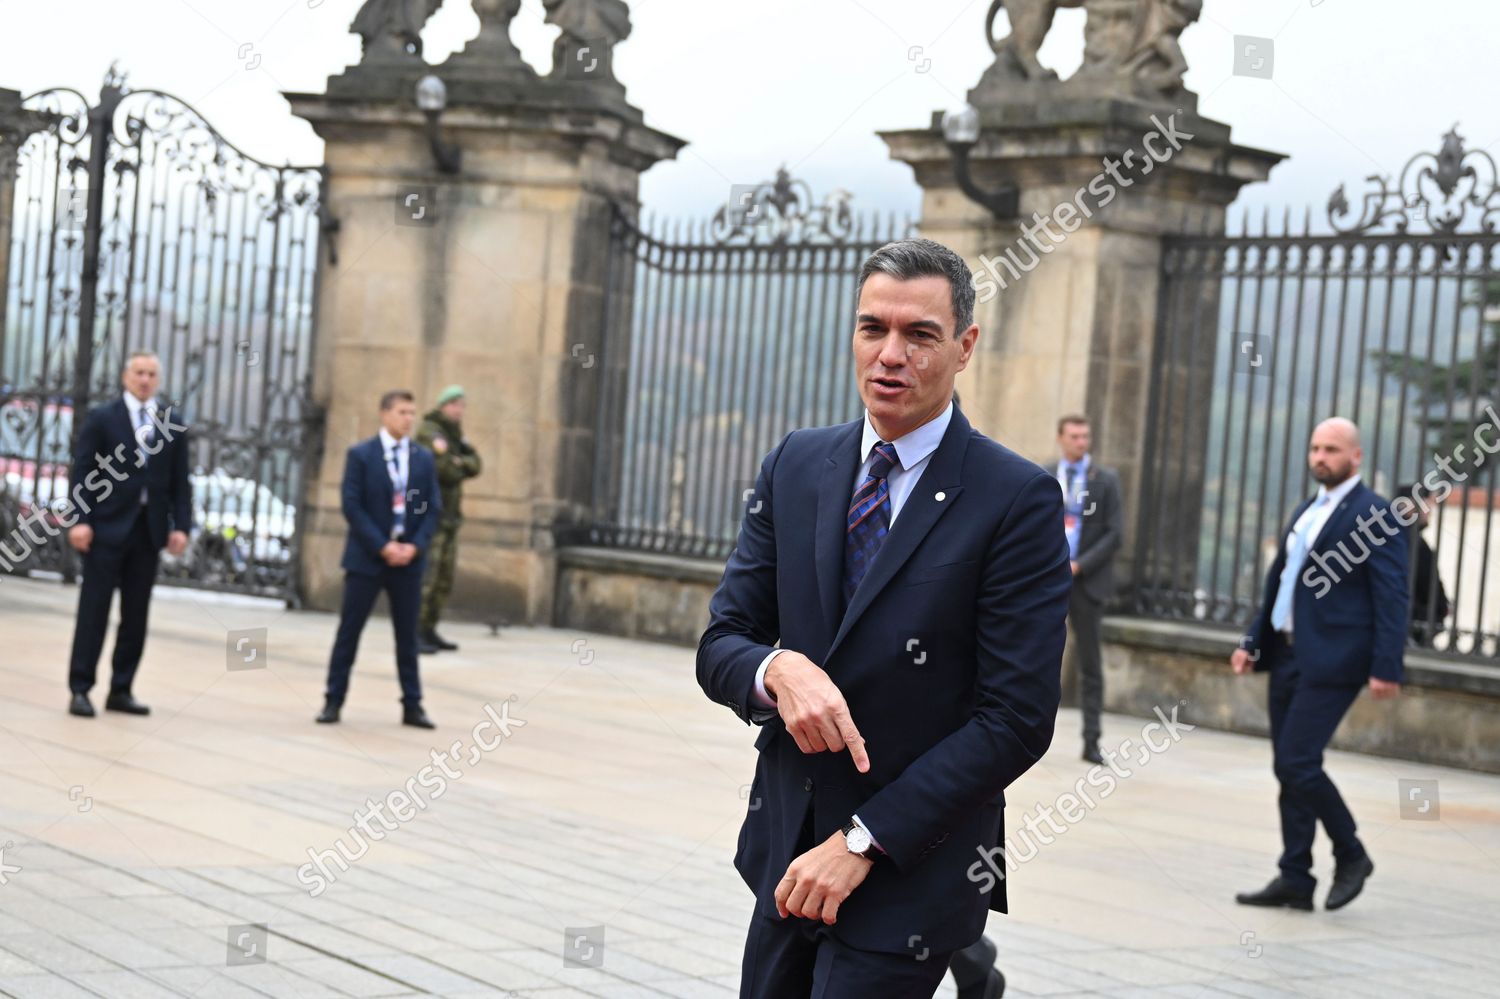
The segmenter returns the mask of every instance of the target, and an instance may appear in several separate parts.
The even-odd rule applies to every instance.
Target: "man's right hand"
[[[394,541],[389,541],[381,548],[379,553],[381,557],[388,565],[397,566],[406,564],[404,546]]]
[[[86,553],[90,550],[94,534],[92,527],[86,524],[77,524],[68,530],[68,541],[75,550],[81,553]]]
[[[1253,672],[1254,662],[1249,652],[1243,648],[1238,648],[1231,654],[1230,663],[1234,673],[1241,675]]]
[[[805,656],[793,651],[784,651],[777,655],[767,668],[764,679],[766,690],[775,698],[779,715],[801,751],[807,754],[848,749],[859,773],[869,772],[869,761],[864,742],[851,717],[845,698],[825,672]]]

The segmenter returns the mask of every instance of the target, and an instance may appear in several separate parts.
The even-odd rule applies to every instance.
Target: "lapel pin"
[[[934,497],[936,501],[941,502],[945,500],[946,496],[945,491],[938,491]]]

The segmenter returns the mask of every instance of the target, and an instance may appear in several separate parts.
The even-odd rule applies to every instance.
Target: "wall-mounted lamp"
[[[439,77],[430,74],[421,78],[416,85],[416,102],[426,119],[426,131],[436,163],[440,172],[447,174],[457,174],[460,169],[462,151],[457,144],[443,141],[439,128],[439,120],[446,107],[446,86]]]
[[[978,111],[969,104],[960,110],[945,113],[942,122],[944,136],[952,154],[954,173],[958,185],[967,197],[986,208],[998,219],[1013,219],[1019,213],[1019,191],[1015,185],[1006,185],[993,191],[986,191],[978,187],[970,174],[969,155],[980,134],[980,119]]]

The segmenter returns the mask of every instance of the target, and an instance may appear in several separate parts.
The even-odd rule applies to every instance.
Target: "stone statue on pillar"
[[[543,0],[546,21],[559,27],[561,32],[554,45],[552,77],[583,82],[602,82],[623,88],[612,72],[613,48],[630,35],[631,27],[628,4],[623,0]]]
[[[350,32],[360,35],[363,45],[363,62],[407,61],[421,58],[422,50],[421,32],[432,15],[441,7],[443,0],[365,0],[350,26]]]
[[[1177,38],[1201,15],[1202,0],[992,0],[986,20],[986,36],[997,57],[970,95],[970,102],[979,106],[1071,96],[1130,96],[1159,101],[1182,101],[1187,95],[1182,82],[1187,66]],[[1080,7],[1086,10],[1084,62],[1077,73],[1064,82],[1038,62],[1037,55],[1059,9]],[[997,40],[993,36],[995,20],[1004,8],[1012,25],[1010,34]]]
[[[536,81],[537,74],[524,60],[510,38],[510,25],[522,8],[522,0],[473,0],[472,6],[480,21],[479,34],[444,63],[441,72],[450,89],[450,96],[457,102],[482,100],[505,94]]]

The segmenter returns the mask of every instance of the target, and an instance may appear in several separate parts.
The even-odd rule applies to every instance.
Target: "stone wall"
[[[1265,674],[1239,678],[1230,672],[1227,661],[1236,639],[1232,633],[1190,624],[1116,616],[1106,618],[1104,658],[1107,712],[1150,719],[1157,705],[1169,714],[1173,705],[1182,704],[1179,719],[1208,728],[1263,736],[1268,731]],[[1394,702],[1377,703],[1362,694],[1336,734],[1332,748],[1500,774],[1500,669],[1444,661],[1432,655],[1409,655],[1407,660],[1408,684]],[[596,548],[566,548],[559,550],[555,625],[563,628],[695,645],[708,621],[708,602],[723,573],[722,563]],[[1069,656],[1064,665],[1065,703],[1074,705],[1076,686]],[[1104,745],[1116,745],[1130,734],[1107,726]],[[1056,738],[1076,741],[1079,733],[1060,729]]]

